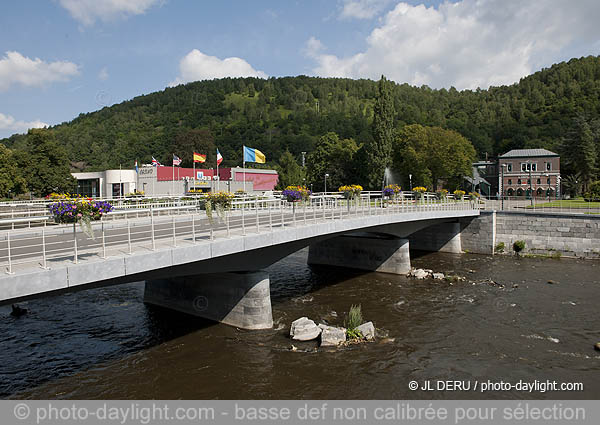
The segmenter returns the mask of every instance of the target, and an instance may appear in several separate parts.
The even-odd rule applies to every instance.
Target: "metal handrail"
[[[422,201],[401,197],[390,200],[383,199],[380,192],[375,198],[370,194],[351,201],[327,194],[315,195],[306,203],[290,203],[281,199],[234,200],[232,210],[223,220],[215,217],[212,221],[207,219],[196,206],[150,208],[147,215],[141,218],[112,221],[110,228],[106,226],[107,222],[103,220],[91,223],[96,236],[93,240],[77,230],[77,226],[73,224],[60,225],[63,229],[72,225],[73,233],[57,232],[42,226],[35,235],[23,229],[6,233],[6,239],[0,242],[0,264],[6,267],[6,273],[14,273],[17,266],[19,270],[32,265],[47,268],[50,261],[72,261],[76,263],[85,255],[107,258],[107,251],[130,255],[135,248],[142,246],[146,249],[156,250],[157,244],[167,244],[175,246],[184,241],[195,244],[200,241],[231,237],[232,232],[240,232],[243,236],[250,232],[258,233],[271,231],[275,228],[285,228],[336,220],[350,219],[361,216],[383,215],[435,211],[470,210],[478,209],[480,204],[465,200],[441,200],[425,197]],[[179,211],[179,215],[161,216],[160,211]],[[122,211],[110,214],[126,214],[132,211]]]

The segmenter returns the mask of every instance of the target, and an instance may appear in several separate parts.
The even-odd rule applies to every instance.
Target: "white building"
[[[115,198],[126,194],[134,192],[137,188],[137,175],[135,170],[109,170],[94,172],[71,173],[73,177],[77,180],[77,188],[76,193],[87,197]]]

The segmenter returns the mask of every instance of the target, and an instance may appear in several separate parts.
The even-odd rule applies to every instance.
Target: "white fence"
[[[257,199],[235,200],[231,209],[221,218],[213,210],[213,219],[209,220],[199,205],[151,208],[141,210],[110,213],[114,216],[122,215],[127,218],[119,220],[108,219],[91,223],[93,238],[78,229],[79,225],[70,224],[6,231],[0,239],[0,264],[9,274],[33,267],[48,268],[51,264],[66,261],[76,262],[91,256],[127,255],[140,250],[154,250],[165,244],[172,246],[185,243],[194,244],[219,238],[230,238],[232,234],[245,235],[249,232],[257,233],[333,220],[340,220],[363,216],[409,213],[432,211],[471,210],[479,208],[478,202],[451,199],[441,200],[426,195],[421,201],[404,197],[393,200],[381,199],[381,193],[364,193],[359,199],[345,200],[338,194],[322,194],[311,196],[310,201],[293,203],[280,199]]]

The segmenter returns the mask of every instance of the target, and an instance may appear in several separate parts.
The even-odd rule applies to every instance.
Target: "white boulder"
[[[356,329],[361,332],[361,333],[366,340],[371,340],[375,338],[375,328],[372,322],[370,321],[365,323],[364,323],[357,327]]]
[[[311,320],[306,317],[302,317],[292,322],[290,330],[290,337],[295,340],[303,341],[307,341],[315,339],[321,334],[321,329],[317,326],[313,320]]]
[[[321,335],[321,346],[336,346],[346,341],[346,329],[320,324],[319,327],[322,330]]]

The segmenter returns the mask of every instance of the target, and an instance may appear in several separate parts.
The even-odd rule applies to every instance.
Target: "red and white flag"
[[[220,165],[223,160],[223,158],[218,149],[217,148],[216,158],[217,166]]]

